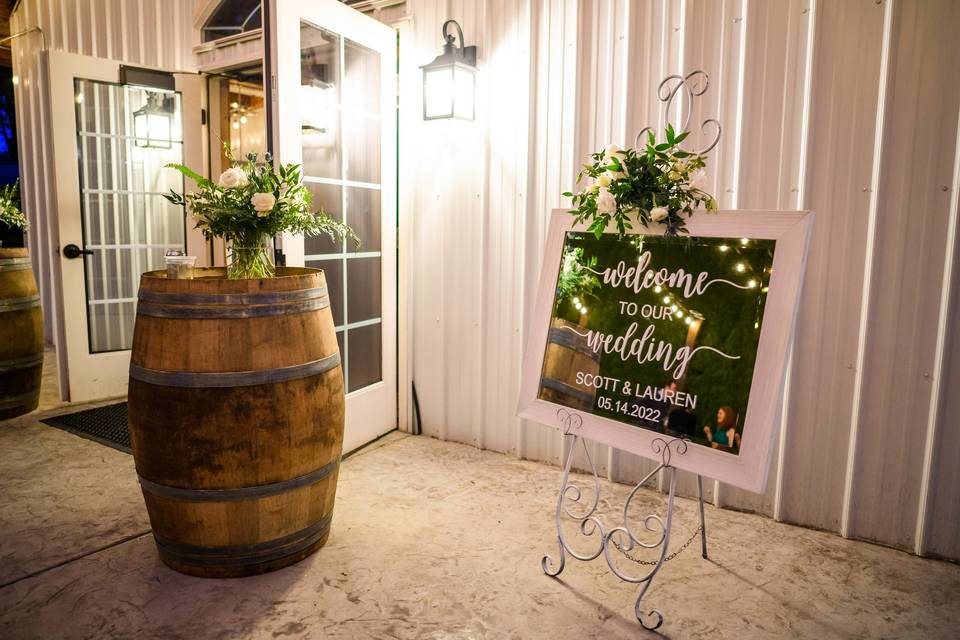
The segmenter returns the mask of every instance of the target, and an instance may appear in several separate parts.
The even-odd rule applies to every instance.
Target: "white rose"
[[[251,197],[250,201],[254,208],[258,213],[258,217],[264,217],[272,210],[276,203],[276,199],[274,195],[270,193],[264,193],[258,192]]]
[[[615,155],[623,153],[623,150],[615,144],[610,144],[605,148],[604,153],[604,158],[611,159]]]
[[[243,186],[247,181],[247,177],[244,171],[239,168],[229,168],[220,175],[219,182],[219,186],[226,188],[233,188]]]
[[[669,212],[666,207],[656,207],[650,210],[650,216],[651,220],[655,222],[659,222],[663,220],[668,217]]]
[[[597,197],[597,209],[598,213],[609,214],[613,213],[616,209],[616,199],[606,188],[601,188]]]
[[[612,181],[611,177],[606,173],[600,175],[597,179],[597,183],[601,189],[609,186]]]

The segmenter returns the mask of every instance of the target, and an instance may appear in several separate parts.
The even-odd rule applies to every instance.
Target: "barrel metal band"
[[[140,290],[138,297],[141,302],[178,305],[255,305],[285,303],[323,297],[327,295],[327,289],[324,285],[316,288],[285,291],[231,294],[185,293],[180,292],[172,293],[158,291]]]
[[[197,566],[225,566],[230,567],[264,563],[288,557],[306,549],[320,540],[329,532],[332,516],[331,512],[310,526],[294,533],[261,543],[215,547],[193,545],[172,541],[154,533],[154,538],[159,549],[172,558]]]
[[[595,399],[595,394],[586,392],[582,390],[558,380],[547,378],[541,379],[541,387],[569,395],[583,402],[588,403],[592,406]]]
[[[23,258],[14,258],[0,259],[0,272],[18,271],[30,269],[32,265],[31,260],[28,256]]]
[[[548,339],[549,344],[554,344],[574,351],[587,356],[596,361],[599,361],[600,355],[592,349],[584,338],[570,331],[559,328],[550,328]]]
[[[35,366],[42,365],[44,356],[42,352],[18,358],[0,360],[0,373],[2,373],[30,368]]]
[[[144,491],[166,498],[189,502],[237,502],[258,499],[284,493],[301,487],[318,483],[338,469],[340,461],[338,457],[322,467],[312,472],[288,480],[267,484],[231,489],[188,489],[156,483],[139,476],[139,481]]]
[[[340,356],[338,351],[329,356],[303,364],[255,371],[223,372],[187,372],[156,370],[130,363],[130,378],[138,381],[161,386],[193,388],[220,388],[250,386],[288,381],[320,374],[340,366]]]
[[[33,295],[14,298],[8,298],[0,300],[0,312],[7,311],[13,311],[41,306],[40,305],[40,297],[37,293]]]
[[[259,304],[252,306],[188,306],[161,304],[139,301],[136,315],[165,318],[190,319],[238,319],[284,315],[324,309],[329,306],[329,298],[325,296],[310,299],[278,304]]]
[[[0,410],[5,410],[22,406],[31,406],[36,403],[39,396],[39,388],[19,395],[0,398]]]

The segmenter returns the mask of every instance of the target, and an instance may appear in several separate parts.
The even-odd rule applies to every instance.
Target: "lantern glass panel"
[[[466,120],[474,120],[475,116],[475,70],[457,64],[454,68],[454,117]]]
[[[452,118],[454,114],[454,65],[424,69],[424,119]]]

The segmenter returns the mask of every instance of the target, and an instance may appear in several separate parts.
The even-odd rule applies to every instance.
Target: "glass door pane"
[[[351,242],[332,241],[326,236],[304,239],[305,265],[325,270],[348,392],[356,391],[382,380],[382,300],[381,209],[380,54],[339,35],[302,21],[300,25],[301,49],[300,109],[302,154],[304,179],[313,194],[313,204],[354,228],[361,240],[359,249]]]
[[[84,248],[93,253],[84,257],[84,268],[90,353],[126,350],[131,348],[139,277],[145,271],[163,268],[165,251],[185,248],[185,224],[183,208],[172,205],[162,196],[171,189],[182,190],[184,182],[178,173],[164,168],[167,163],[183,163],[181,94],[76,78],[74,82],[75,94],[81,216]]]

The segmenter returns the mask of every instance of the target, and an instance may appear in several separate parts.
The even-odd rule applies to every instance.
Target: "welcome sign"
[[[654,234],[637,234],[619,238],[614,232],[597,236],[573,226],[568,212],[554,212],[533,323],[527,345],[519,414],[638,454],[659,457],[651,447],[655,438],[683,437],[695,444],[672,464],[752,490],[763,490],[777,414],[812,216],[803,212],[732,212],[695,216],[689,221],[690,237],[670,238]],[[574,422],[557,416],[578,415]]]

